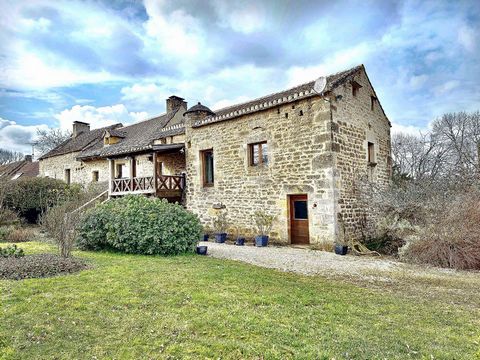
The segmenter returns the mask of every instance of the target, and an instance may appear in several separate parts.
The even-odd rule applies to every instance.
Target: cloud
[[[45,125],[41,125],[25,126],[17,124],[16,122],[0,118],[0,148],[16,151],[22,152],[28,154],[30,154],[32,150],[31,144],[35,137],[38,129],[45,129],[49,128]]]
[[[230,28],[236,32],[246,34],[250,34],[264,29],[267,25],[267,10],[262,2],[254,1],[229,3],[222,1],[214,1],[214,5],[213,5],[218,17],[220,26]]]
[[[476,109],[480,101],[480,54],[476,40],[479,36],[480,7],[478,2],[372,1],[370,6],[351,0],[332,2],[299,0],[295,2],[272,0],[257,1],[243,0],[228,4],[219,0],[176,0],[113,1],[47,0],[19,0],[3,4],[0,14],[0,116],[21,122],[45,116],[45,123],[51,118],[64,128],[70,128],[72,120],[92,121],[93,127],[120,121],[130,123],[140,117],[164,112],[166,98],[174,94],[186,98],[191,105],[199,101],[214,109],[264,95],[363,63],[387,114],[394,124],[421,128],[443,112]]]
[[[472,52],[475,50],[477,42],[478,36],[480,36],[480,34],[476,34],[475,30],[471,27],[464,25],[459,28],[458,33],[458,40],[463,47],[468,51]]]
[[[66,109],[54,116],[58,122],[60,129],[71,130],[73,122],[76,121],[86,122],[90,124],[92,129],[99,128],[118,123],[123,123],[124,126],[139,121],[144,120],[148,117],[148,113],[144,112],[130,112],[124,104],[116,104],[116,105],[101,107],[96,107],[88,105],[75,105],[69,109]]]

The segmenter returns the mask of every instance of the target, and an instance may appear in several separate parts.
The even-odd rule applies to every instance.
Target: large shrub
[[[30,178],[26,177],[14,181],[10,181],[2,184],[4,194],[3,205],[6,208],[16,212],[22,217],[31,222],[37,222],[41,213],[54,204],[62,200],[77,197],[82,190],[79,185],[68,185],[62,181],[49,178]]]
[[[480,270],[480,190],[473,188],[458,195],[448,204],[437,209],[429,219],[428,225],[420,228],[418,232],[401,252],[402,258],[407,261],[417,263],[424,263],[436,266],[460,269],[475,269]]]
[[[89,210],[82,224],[78,240],[79,247],[90,250],[112,249],[128,253],[174,255],[182,253],[193,252],[196,244],[202,233],[202,227],[197,217],[177,204],[169,203],[165,200],[135,196],[127,196],[122,198],[109,201]]]

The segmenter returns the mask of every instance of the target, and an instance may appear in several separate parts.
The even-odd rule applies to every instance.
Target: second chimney
[[[78,121],[74,121],[73,124],[73,126],[72,137],[75,138],[82,133],[90,131],[90,124]]]
[[[186,112],[187,107],[187,103],[183,98],[173,95],[166,100],[166,112],[169,113],[176,110],[181,107],[183,107]]]

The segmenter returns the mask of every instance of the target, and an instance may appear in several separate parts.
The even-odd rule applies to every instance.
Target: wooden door
[[[290,221],[290,235],[292,244],[309,244],[309,231],[308,208],[307,194],[303,194],[301,195],[290,195],[289,198],[290,207],[289,205]]]

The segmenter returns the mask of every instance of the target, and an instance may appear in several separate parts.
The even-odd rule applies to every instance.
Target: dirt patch
[[[0,279],[6,279],[19,280],[29,278],[40,278],[73,273],[86,269],[89,267],[82,259],[74,258],[64,258],[60,256],[52,254],[38,254],[36,255],[28,255],[16,258],[12,257],[6,258],[0,258]]]

